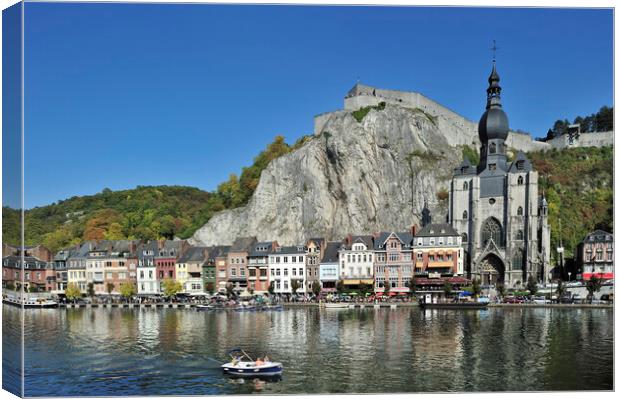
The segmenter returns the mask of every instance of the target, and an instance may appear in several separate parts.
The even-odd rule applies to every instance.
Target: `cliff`
[[[256,235],[259,240],[277,240],[283,244],[301,243],[309,236],[323,236],[329,239],[340,239],[349,233],[366,233],[383,229],[408,229],[411,225],[420,221],[422,210],[426,202],[436,222],[445,219],[447,200],[437,193],[448,188],[452,170],[462,161],[462,145],[479,146],[477,131],[469,125],[458,126],[441,114],[433,115],[420,109],[389,103],[385,105],[366,109],[368,113],[359,121],[361,114],[347,110],[330,113],[323,119],[321,132],[299,149],[272,161],[262,173],[259,184],[248,204],[243,207],[218,213],[193,235],[193,241],[198,244],[229,244],[238,236]]]

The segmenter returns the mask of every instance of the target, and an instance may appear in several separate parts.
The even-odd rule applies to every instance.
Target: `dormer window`
[[[524,161],[522,160],[518,160],[516,164],[517,168],[517,170],[524,170]]]

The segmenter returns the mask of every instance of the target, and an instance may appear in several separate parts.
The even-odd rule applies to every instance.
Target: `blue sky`
[[[512,127],[543,136],[556,119],[594,113],[603,105],[613,105],[612,10],[351,7],[249,6],[110,4],[54,4],[26,3],[25,50],[26,209],[76,195],[93,194],[105,188],[120,189],[141,185],[180,184],[212,190],[231,173],[238,173],[276,135],[283,134],[290,143],[303,134],[312,133],[313,115],[342,108],[343,97],[356,80],[383,88],[418,91],[476,122],[484,110],[486,82],[491,66],[491,40],[498,41],[497,66],[502,79],[504,105]]]

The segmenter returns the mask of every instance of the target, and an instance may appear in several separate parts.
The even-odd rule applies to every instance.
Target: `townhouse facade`
[[[248,271],[247,264],[248,260],[248,256],[257,241],[256,237],[238,237],[233,243],[228,253],[227,264],[228,262],[227,279],[227,284],[231,284],[234,292],[239,293],[246,289],[248,286],[248,278],[247,280]]]
[[[311,292],[313,283],[316,282],[320,283],[320,264],[323,257],[326,242],[324,238],[312,238],[306,241],[307,254],[306,255],[306,286],[307,292]]]
[[[345,287],[349,289],[354,289],[363,284],[372,286],[374,283],[374,249],[373,236],[369,235],[349,235],[344,240],[339,251],[340,279]]]
[[[577,263],[577,278],[581,277],[582,280],[589,281],[594,275],[599,279],[607,280],[614,279],[614,259],[613,234],[600,230],[595,230],[587,235],[584,239],[578,246],[576,253]]]
[[[137,292],[139,296],[152,296],[160,293],[160,287],[157,278],[155,261],[155,257],[158,250],[158,245],[156,241],[149,241],[144,243],[139,244],[137,250],[137,257],[138,261],[137,272]]]
[[[204,281],[202,277],[203,270],[203,266],[207,260],[208,256],[208,247],[189,247],[179,258],[176,264],[176,279],[182,286],[182,292],[189,294],[199,294],[204,293]]]
[[[375,237],[374,244],[375,253],[374,276],[374,289],[376,293],[382,293],[387,292],[391,295],[401,294],[410,292],[410,284],[412,280],[414,271],[412,256],[412,251],[413,235],[409,232],[381,232]]]
[[[226,285],[227,271],[226,269],[228,253],[230,246],[212,246],[208,248],[208,254],[206,262],[203,265],[203,281],[205,292],[226,292]]]
[[[339,252],[343,242],[336,241],[334,242],[327,242],[321,260],[319,267],[319,278],[321,285],[321,292],[336,292],[340,274],[339,269]]]
[[[306,251],[306,247],[302,245],[296,246],[280,246],[275,248],[269,255],[269,280],[273,282],[274,294],[293,294],[293,281],[298,285],[298,289],[294,292],[299,294],[307,292],[306,287],[305,265]]]
[[[462,244],[462,237],[450,224],[430,224],[423,227],[414,237],[414,244],[415,272],[417,276],[433,278],[441,277],[460,276],[464,276],[464,250]]]
[[[257,294],[268,293],[270,283],[269,276],[269,254],[271,253],[279,246],[276,240],[273,242],[257,242],[249,253],[248,256],[248,288]]]

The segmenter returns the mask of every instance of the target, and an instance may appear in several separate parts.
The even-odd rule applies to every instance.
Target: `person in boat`
[[[261,366],[265,364],[265,363],[261,358],[257,358],[255,362],[256,367],[257,366]]]
[[[236,366],[239,362],[239,357],[237,356],[235,356],[232,361],[232,364]]]
[[[266,363],[270,362],[269,358],[266,354],[264,358],[264,363]]]

